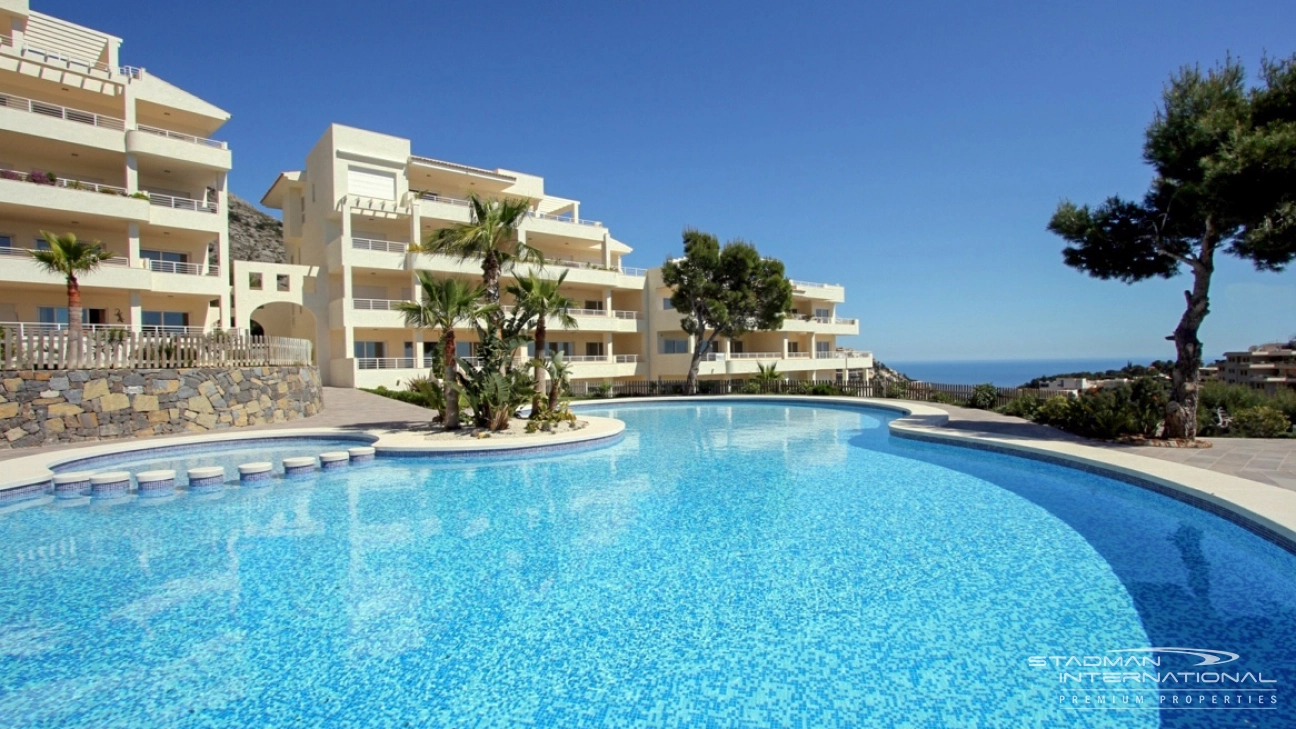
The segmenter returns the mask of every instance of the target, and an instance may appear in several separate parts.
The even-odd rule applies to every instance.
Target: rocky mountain
[[[262,212],[248,202],[232,194],[229,197],[229,219],[230,253],[232,259],[281,263],[285,261],[285,252],[283,242],[283,227],[282,222]]]

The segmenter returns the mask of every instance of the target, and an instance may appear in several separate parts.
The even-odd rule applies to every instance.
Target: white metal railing
[[[808,359],[812,356],[810,352],[789,351],[786,356],[787,359]]]
[[[115,69],[107,64],[100,62],[89,62],[72,58],[60,53],[25,44],[20,49],[21,55],[39,58],[42,62],[53,65],[61,65],[66,68],[72,69],[74,67],[83,69],[87,72],[94,71],[111,74]],[[3,45],[14,46],[12,38],[7,38]]]
[[[645,276],[647,272],[647,269],[634,267],[619,266],[618,269],[623,275],[640,276]]]
[[[528,211],[526,216],[542,219],[588,226],[595,227],[603,227],[603,224],[599,221],[577,219],[573,217],[537,212],[539,211]]]
[[[410,248],[410,242],[390,241],[353,237],[352,240],[352,249],[397,253],[406,253]]]
[[[26,258],[31,258],[30,249],[10,246],[0,246],[0,256],[12,256]]]
[[[167,195],[153,192],[146,192],[151,205],[176,209],[212,213],[218,213],[220,207],[217,203]]]
[[[817,323],[828,324],[833,324],[852,325],[857,324],[858,320],[853,318],[829,317],[822,317],[816,316],[808,319]]]
[[[167,138],[219,149],[227,149],[227,142],[194,136],[160,128],[140,124],[136,124],[136,129],[146,133]]]
[[[574,317],[597,317],[608,318],[610,314],[607,310],[599,309],[570,309],[569,314]]]
[[[623,354],[621,355],[615,355],[615,363],[638,363],[638,354]]]
[[[795,287],[804,288],[841,288],[841,284],[831,284],[805,281],[789,279],[789,283]]]
[[[730,352],[728,357],[732,359],[779,359],[783,358],[783,352]]]
[[[53,118],[57,118],[112,130],[121,131],[125,129],[125,123],[123,119],[22,97],[6,93],[0,93],[0,107],[2,107]]]
[[[570,356],[564,355],[564,361],[571,363],[585,363],[596,362],[607,363],[612,360],[606,355],[572,355]]]
[[[356,358],[357,368],[361,370],[388,369],[412,369],[418,367],[420,363],[418,358],[408,357],[395,357],[385,358]]]
[[[438,195],[434,193],[426,192],[422,192],[417,194],[419,200],[442,203],[464,207],[469,207],[471,204],[469,200],[444,196]]]
[[[358,310],[397,310],[400,304],[410,303],[406,300],[368,299],[352,299],[352,308]]]
[[[145,258],[141,260],[145,267],[155,272],[189,275],[195,275],[218,276],[220,272],[218,265],[158,260]]]
[[[132,66],[126,65],[119,68],[119,72],[123,75],[131,79],[142,79],[145,69]]]
[[[631,310],[614,310],[615,317],[619,319],[636,320],[640,318],[639,312]]]
[[[106,259],[101,262],[104,265],[122,267],[130,267],[130,259],[122,256],[115,256],[110,258]]]

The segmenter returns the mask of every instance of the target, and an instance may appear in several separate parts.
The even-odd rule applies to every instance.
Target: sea
[[[1003,387],[1014,387],[1022,385],[1037,377],[1088,371],[1100,372],[1112,369],[1119,369],[1130,363],[1146,365],[1158,358],[1151,356],[1141,357],[1093,359],[978,360],[924,361],[901,361],[881,360],[889,367],[915,380],[941,384],[965,384],[970,385],[988,383]],[[1162,355],[1161,359],[1170,358]]]

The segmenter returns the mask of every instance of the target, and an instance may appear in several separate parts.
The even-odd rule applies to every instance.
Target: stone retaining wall
[[[260,367],[135,370],[74,370],[0,371],[0,449],[33,447],[51,444],[193,432],[285,421],[313,415],[322,409],[322,386],[317,368],[309,366],[264,366]]]

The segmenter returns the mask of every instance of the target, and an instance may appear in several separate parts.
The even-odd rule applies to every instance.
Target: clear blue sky
[[[1170,72],[1187,63],[1212,64],[1230,51],[1254,71],[1263,52],[1282,57],[1296,51],[1296,2],[857,3],[673,2],[631,3],[330,2],[294,3],[236,0],[180,8],[172,3],[34,2],[34,8],[124,37],[122,62],[142,66],[232,112],[233,120],[218,134],[234,148],[233,192],[256,202],[280,170],[297,169],[328,123],[337,122],[411,138],[416,153],[486,167],[503,167],[543,175],[550,193],[582,200],[582,216],[606,221],[615,236],[636,248],[631,265],[654,266],[680,249],[680,229],[693,225],[725,238],[742,237],[787,263],[791,277],[845,284],[848,300],[841,313],[862,318],[857,345],[887,360],[1172,356],[1167,335],[1181,314],[1183,280],[1128,285],[1092,280],[1061,265],[1061,242],[1043,229],[1059,198],[1096,203],[1108,194],[1141,195],[1151,175],[1140,159],[1142,136]],[[1221,262],[1202,338],[1210,355],[1296,333],[1296,272],[1262,275],[1233,260]]]

